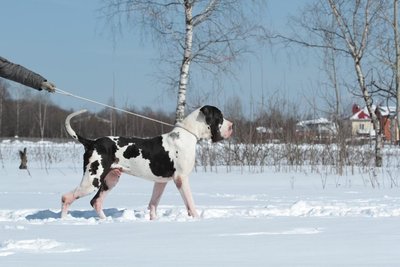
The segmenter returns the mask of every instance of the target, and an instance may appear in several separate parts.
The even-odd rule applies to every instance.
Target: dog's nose
[[[224,137],[225,139],[230,137],[232,135],[233,129],[233,123],[229,121],[228,121],[226,134],[225,135]]]

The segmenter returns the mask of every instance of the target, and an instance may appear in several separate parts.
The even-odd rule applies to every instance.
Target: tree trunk
[[[42,140],[44,137],[44,135],[46,123],[47,105],[47,100],[44,104],[43,101],[39,101],[38,103],[39,107],[39,115],[38,115],[40,133]]]
[[[189,71],[190,65],[192,58],[192,53],[193,31],[192,8],[192,4],[190,0],[184,0],[185,16],[186,26],[185,33],[186,31],[185,40],[184,54],[180,70],[180,74],[178,95],[176,113],[176,122],[179,122],[183,120],[185,112],[186,100],[186,91],[189,78]]]
[[[396,107],[397,121],[398,133],[400,133],[400,50],[399,43],[397,13],[397,6],[398,0],[394,0],[394,19],[393,23],[394,35],[395,50],[396,54],[395,71],[395,79],[396,101]],[[395,135],[395,141],[399,142],[397,141],[397,135]]]
[[[20,169],[27,169],[27,148],[25,147],[23,151],[20,150],[19,152],[21,161],[19,168]]]
[[[371,118],[373,126],[373,128],[375,131],[375,166],[377,167],[381,167],[382,165],[382,154],[381,150],[382,146],[382,137],[380,129],[380,123],[376,114],[374,109],[373,111],[372,102],[373,104],[372,99],[365,84],[365,81],[363,73],[360,64],[360,60],[356,58],[355,61],[355,67],[358,79],[359,84],[362,91],[363,97],[366,104],[367,109]]]
[[[19,137],[19,126],[20,110],[20,99],[17,99],[16,102],[16,121],[15,136]]]
[[[5,89],[3,88],[4,89],[0,89],[1,96],[0,99],[0,136],[3,136],[2,130],[3,126],[2,128],[2,122],[3,106],[3,101],[5,93]]]
[[[337,124],[338,120],[339,122],[340,114],[340,93],[338,84],[337,79],[336,65],[336,61],[334,53],[334,51],[331,51],[331,55],[332,73],[332,81],[334,88],[336,105],[335,106],[335,123]]]
[[[368,1],[365,8],[365,23],[362,29],[358,32],[362,32],[361,39],[359,43],[359,47],[357,47],[357,42],[353,41],[355,40],[357,31],[353,28],[353,34],[351,34],[349,26],[346,23],[346,21],[338,10],[336,4],[334,0],[328,0],[329,3],[337,22],[347,46],[350,53],[354,61],[356,74],[363,97],[370,116],[372,121],[373,127],[376,133],[375,140],[375,167],[382,167],[382,154],[381,150],[382,144],[382,137],[380,131],[380,124],[376,115],[372,107],[372,99],[368,91],[365,81],[361,66],[361,60],[367,45],[367,41],[369,30],[370,24],[368,18],[368,9],[371,0]],[[354,20],[357,14],[357,10],[352,15]]]

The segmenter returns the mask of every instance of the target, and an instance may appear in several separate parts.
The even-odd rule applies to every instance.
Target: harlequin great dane
[[[100,218],[104,219],[106,217],[103,211],[103,201],[108,192],[117,184],[121,173],[124,173],[154,181],[153,192],[148,207],[151,219],[156,219],[156,211],[162,194],[168,181],[173,180],[182,197],[190,217],[198,217],[189,184],[189,176],[195,164],[195,149],[198,139],[208,139],[216,142],[231,137],[233,123],[225,119],[218,108],[211,106],[204,106],[190,113],[181,123],[176,124],[171,132],[152,138],[144,139],[113,136],[99,138],[95,140],[90,140],[79,135],[71,128],[70,123],[71,118],[87,111],[85,109],[68,115],[65,122],[67,132],[75,139],[84,145],[85,150],[84,157],[84,172],[82,180],[78,187],[62,196],[62,218],[67,217],[68,209],[72,202],[97,190],[97,193],[90,202]]]

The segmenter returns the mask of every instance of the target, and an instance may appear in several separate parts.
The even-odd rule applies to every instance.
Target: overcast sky
[[[104,26],[104,21],[99,16],[98,9],[101,5],[101,1],[90,0],[1,0],[1,40],[0,44],[1,56],[31,69],[39,73],[62,89],[81,96],[109,104],[115,87],[116,106],[134,106],[140,108],[147,106],[173,113],[176,103],[176,98],[174,94],[165,90],[155,77],[156,68],[155,64],[158,53],[151,43],[144,41],[132,33],[126,33],[114,44],[110,37],[110,30]],[[223,107],[228,99],[236,96],[242,99],[246,114],[250,113],[249,109],[250,103],[259,103],[263,93],[266,99],[278,94],[287,98],[300,107],[306,105],[305,96],[311,95],[314,82],[320,74],[318,63],[306,54],[300,57],[292,56],[282,49],[272,49],[267,46],[241,63],[236,74],[237,80],[223,80],[219,90],[212,89],[207,83],[196,85],[196,92],[188,91],[189,97],[205,98],[205,102]],[[309,1],[303,0],[268,0],[264,24],[273,29],[285,30],[288,16],[297,14],[299,8]],[[63,107],[75,109],[85,108],[97,112],[101,107],[61,95],[51,95],[52,100]],[[34,95],[44,93],[31,90]]]

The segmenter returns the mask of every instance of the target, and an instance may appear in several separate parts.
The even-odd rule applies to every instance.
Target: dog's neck
[[[186,131],[191,134],[195,137],[198,142],[199,138],[194,132],[190,130],[181,123],[180,124],[179,122],[175,124],[175,127],[180,128]]]

